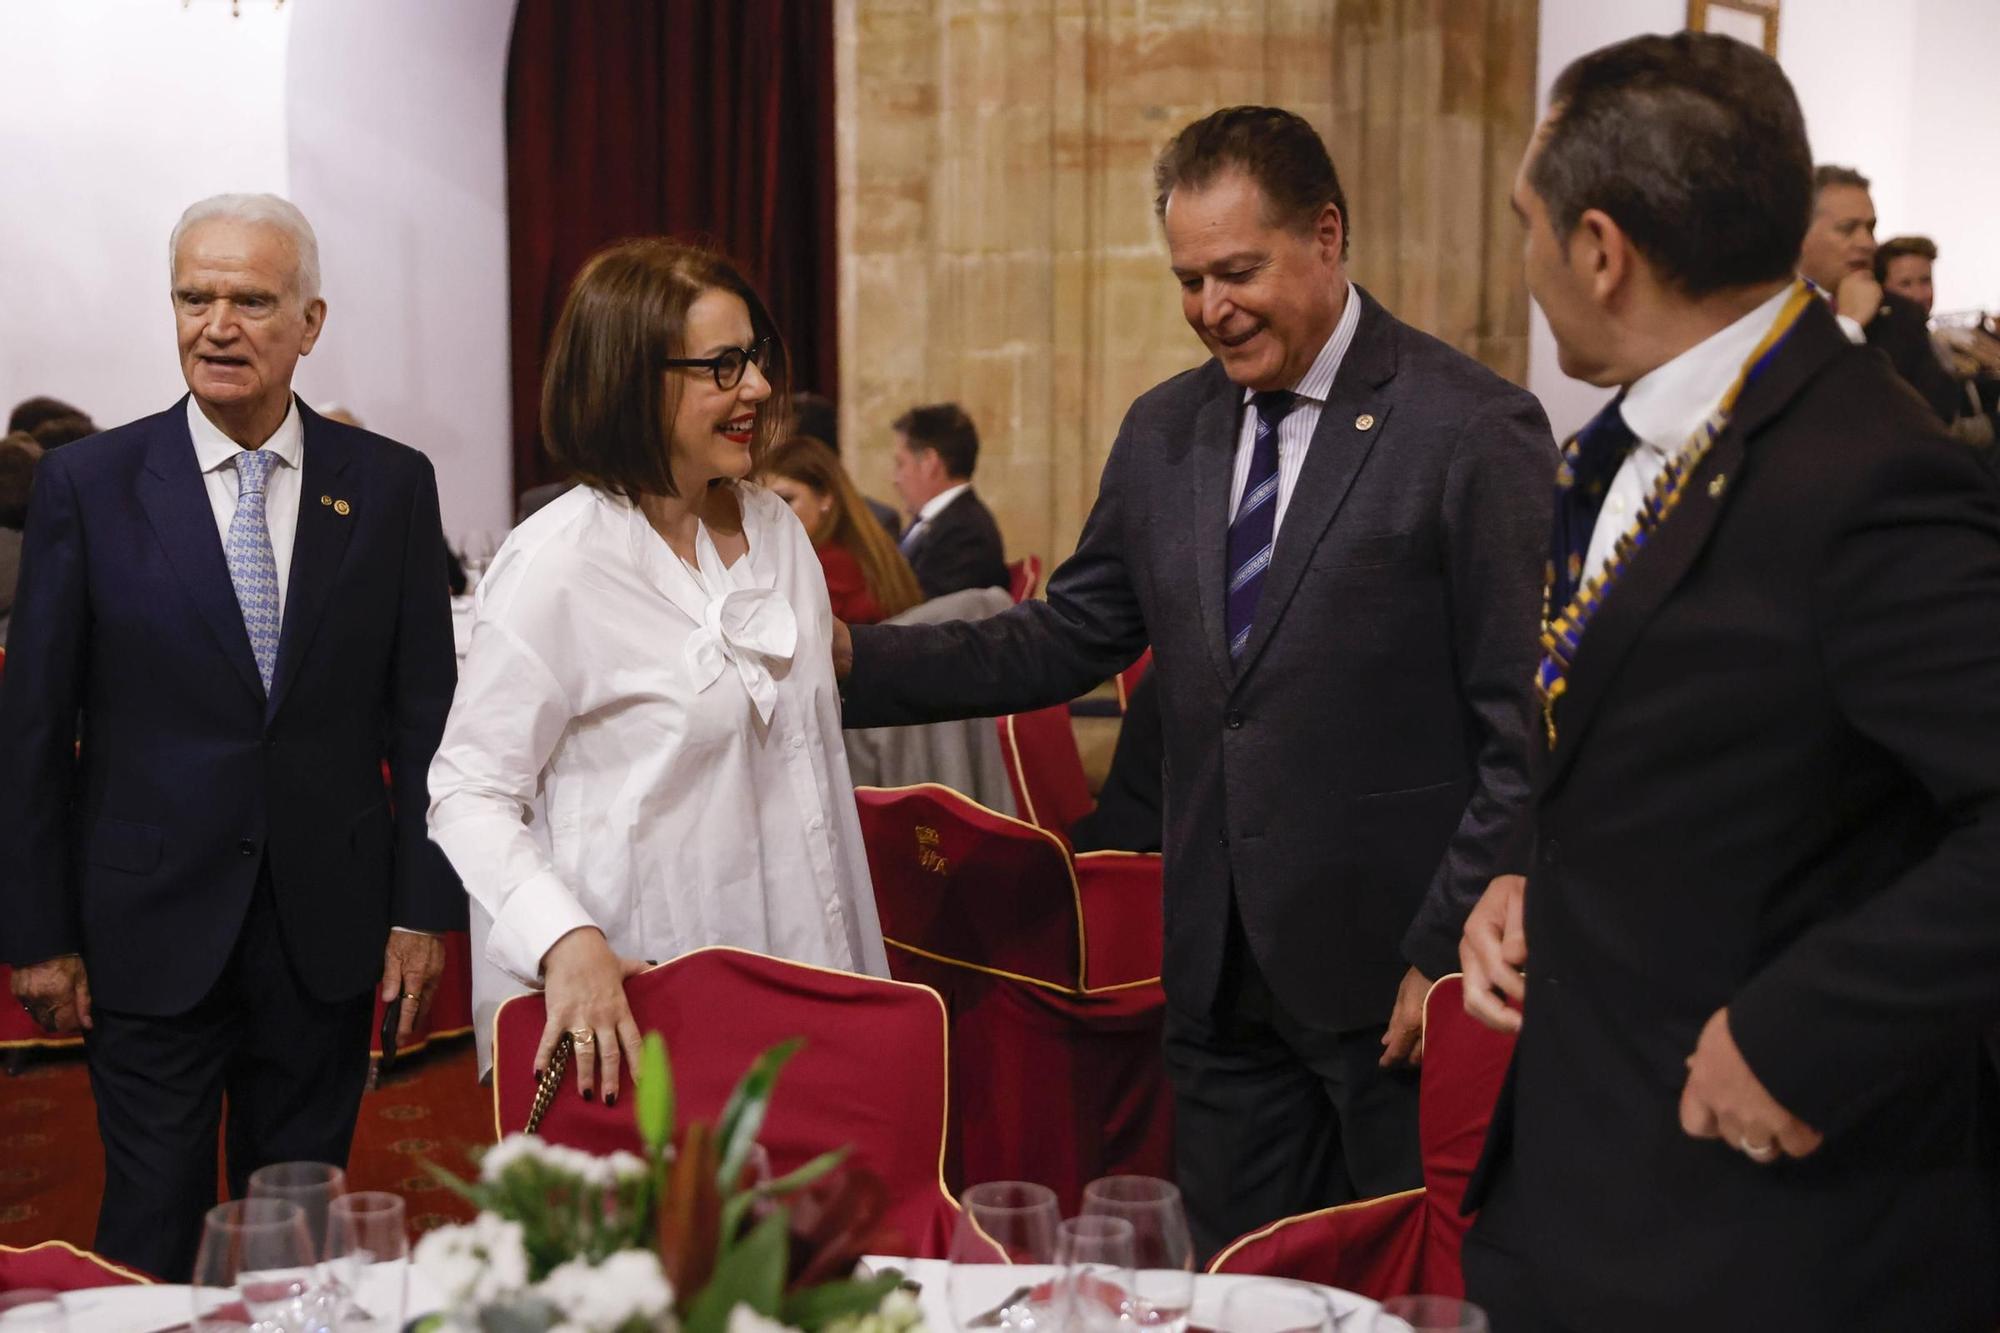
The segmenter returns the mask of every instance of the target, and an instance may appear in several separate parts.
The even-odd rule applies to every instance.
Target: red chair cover
[[[1010,582],[1009,592],[1016,605],[1035,596],[1040,586],[1042,564],[1039,557],[1031,554],[1007,565]]]
[[[1047,708],[996,718],[1004,761],[1019,813],[1031,823],[1066,836],[1069,829],[1095,806],[1079,753],[1067,705],[1055,705]]]
[[[103,1287],[153,1283],[154,1279],[61,1241],[48,1241],[24,1248],[0,1245],[0,1292],[35,1290],[72,1291]]]
[[[1111,852],[1072,859],[1066,844],[1048,831],[990,811],[946,787],[860,789],[856,796],[893,975],[937,989],[950,1012],[954,1094],[947,1180],[956,1183],[1018,1178],[1048,1184],[1071,1210],[1088,1181],[1112,1172],[1171,1175],[1171,1103],[1160,1048],[1163,996],[1158,983],[1161,931],[1159,858]]]
[[[1152,666],[1152,651],[1150,646],[1137,660],[1114,678],[1117,691],[1118,705],[1121,713],[1127,711],[1131,692]]]
[[[399,1057],[435,1041],[471,1032],[474,1025],[471,989],[471,959],[469,934],[462,931],[451,931],[443,936],[445,955],[444,968],[429,1011],[417,1026],[411,1038],[398,1041],[397,1053]],[[370,1033],[370,1056],[378,1060],[382,1054],[380,1034],[385,1005],[378,991]]]
[[[1514,1038],[1485,1029],[1463,1011],[1462,976],[1453,973],[1436,982],[1426,996],[1423,1073],[1420,1094],[1420,1132],[1425,1187],[1285,1219],[1238,1240],[1215,1257],[1209,1271],[1296,1278],[1341,1287],[1377,1299],[1416,1293],[1463,1296],[1460,1246],[1472,1219],[1458,1214],[1512,1053]]]
[[[802,1035],[806,1042],[785,1068],[759,1137],[777,1173],[789,1172],[829,1148],[853,1145],[852,1161],[880,1175],[893,1201],[886,1223],[902,1254],[935,1258],[947,1255],[958,1208],[942,1183],[947,1069],[944,1012],[937,996],[915,986],[795,963],[732,948],[712,947],[692,952],[627,980],[627,996],[641,1030],[662,1033],[670,1055],[680,1118],[716,1121],[732,1088],[759,1053],[783,1040]],[[507,1000],[496,1013],[493,1080],[497,1132],[517,1132],[527,1123],[536,1087],[532,1062],[547,1016],[540,992]],[[549,1140],[599,1153],[639,1147],[629,1095],[613,1107],[581,1099],[568,1079],[542,1121],[540,1133]]]

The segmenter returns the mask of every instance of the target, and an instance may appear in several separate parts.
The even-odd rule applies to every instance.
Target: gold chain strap
[[[541,1079],[524,1129],[524,1133],[535,1134],[558,1092],[570,1058],[572,1042],[569,1033],[564,1033],[559,1039]]]

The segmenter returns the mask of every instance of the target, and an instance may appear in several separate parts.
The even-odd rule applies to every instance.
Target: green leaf
[[[803,1038],[793,1038],[774,1046],[760,1055],[736,1086],[725,1106],[718,1128],[721,1151],[717,1184],[726,1192],[733,1192],[765,1117],[778,1073],[803,1043]]]
[[[687,1308],[683,1323],[684,1333],[725,1333],[729,1313],[740,1303],[767,1317],[776,1318],[782,1301],[788,1234],[787,1212],[779,1208],[762,1220],[740,1243],[730,1246],[726,1241],[710,1282]]]
[[[852,1149],[850,1145],[823,1153],[787,1174],[776,1178],[761,1186],[757,1193],[765,1197],[779,1197],[799,1190],[821,1178],[838,1166],[850,1155]]]
[[[478,1209],[485,1210],[490,1209],[490,1201],[485,1190],[478,1185],[466,1181],[435,1163],[425,1160],[420,1163],[437,1181]]]
[[[658,1032],[645,1035],[637,1078],[635,1112],[639,1133],[652,1159],[658,1161],[673,1138],[675,1101],[671,1069],[664,1042]]]
[[[900,1272],[890,1271],[866,1280],[851,1280],[828,1283],[796,1292],[784,1302],[780,1317],[782,1323],[812,1333],[837,1319],[868,1314],[876,1310],[887,1295],[898,1287],[902,1279]]]

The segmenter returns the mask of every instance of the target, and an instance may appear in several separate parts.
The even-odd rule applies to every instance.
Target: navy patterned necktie
[[[1273,554],[1279,480],[1278,432],[1280,423],[1298,401],[1292,392],[1279,390],[1258,392],[1251,400],[1257,417],[1249,471],[1242,496],[1228,530],[1226,546],[1226,629],[1231,660],[1239,660],[1247,644],[1264,578]]]
[[[239,494],[225,543],[228,567],[262,681],[267,692],[271,689],[280,630],[277,571],[266,515],[265,490],[271,466],[279,461],[274,453],[244,450],[235,456],[239,478]]]
[[[1559,472],[1551,553],[1549,615],[1557,615],[1572,603],[1583,582],[1583,568],[1608,489],[1638,439],[1622,418],[1622,392],[1578,432]]]

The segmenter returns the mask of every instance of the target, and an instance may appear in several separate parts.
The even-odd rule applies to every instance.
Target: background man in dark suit
[[[1810,151],[1794,94],[1773,60],[1723,36],[1640,37],[1585,56],[1561,75],[1515,186],[1530,289],[1549,318],[1567,374],[1624,392],[1568,450],[1558,517],[1530,872],[1497,880],[1468,921],[1462,952],[1468,1010],[1521,1036],[1469,1202],[1486,1201],[1463,1254],[1469,1291],[1503,1333],[1575,1330],[1992,1329],[1995,1275],[1989,1149],[1975,1108],[1981,1026],[2000,1010],[2000,639],[2000,506],[1968,451],[1950,442],[1879,357],[1846,341],[1826,305],[1792,277],[1812,198]],[[1667,507],[1663,521],[1634,521],[1634,491]],[[1524,995],[1525,1019],[1498,1001]]]
[[[1001,535],[994,517],[970,486],[980,446],[973,422],[956,403],[914,407],[892,425],[899,439],[894,453],[892,481],[913,518],[899,542],[927,599],[969,588],[1010,587]]]
[[[292,397],[291,374],[323,327],[316,245],[303,215],[274,195],[227,195],[192,206],[172,237],[172,298],[189,395],[166,411],[47,454],[36,477],[0,706],[0,932],[16,995],[47,1030],[83,1031],[107,1164],[96,1248],[109,1257],[173,1280],[186,1280],[214,1188],[218,1120],[228,1093],[227,1162],[232,1194],[264,1163],[292,1159],[345,1162],[365,1078],[374,986],[400,1003],[404,1035],[427,1004],[444,956],[433,932],[463,926],[465,898],[425,832],[425,774],[445,722],[455,675],[437,494],[429,462],[403,445],[322,419]]]
[[[1177,1094],[1177,1169],[1202,1251],[1285,1214],[1419,1183],[1414,1064],[1428,980],[1454,968],[1458,925],[1491,874],[1523,800],[1534,621],[1555,451],[1534,398],[1390,314],[1346,278],[1347,207],[1322,141],[1302,118],[1271,107],[1224,109],[1180,132],[1157,162],[1157,201],[1186,318],[1213,358],[1144,394],[1126,414],[1076,553],[1051,578],[1048,597],[979,623],[853,629],[847,724],[865,726],[1020,710],[1070,699],[1130,664],[1150,641],[1164,732],[1166,1056]]]

